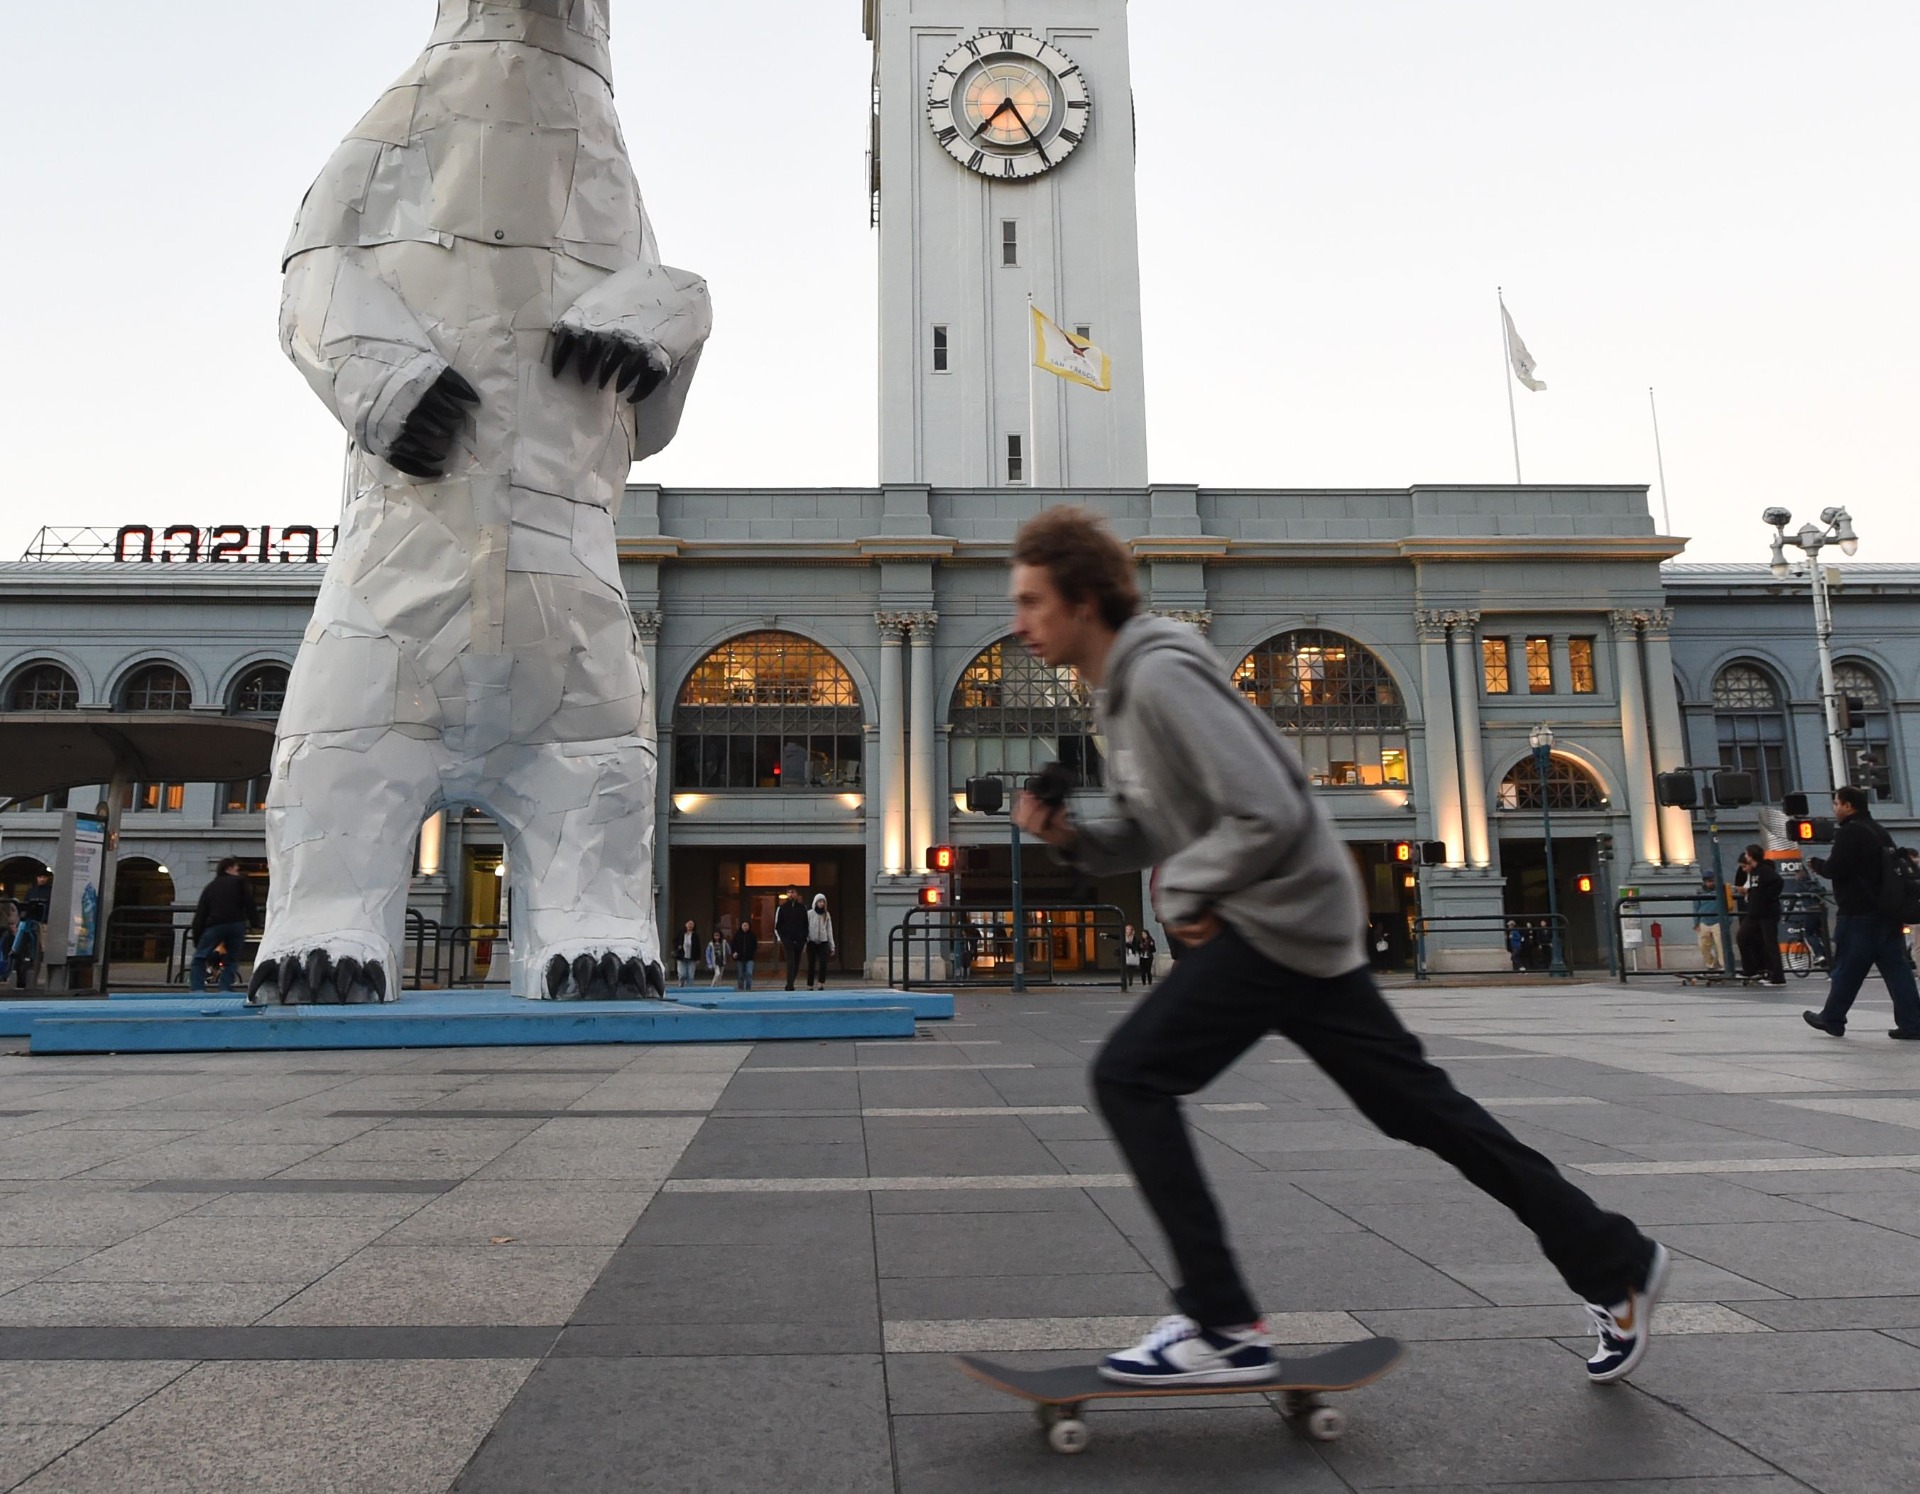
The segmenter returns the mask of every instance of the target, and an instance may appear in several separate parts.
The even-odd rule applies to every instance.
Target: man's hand
[[[1189,948],[1197,948],[1210,942],[1224,932],[1225,924],[1214,912],[1208,911],[1187,922],[1170,924],[1166,926],[1171,935]]]
[[[1050,846],[1061,849],[1069,848],[1077,838],[1077,832],[1072,825],[1063,805],[1051,805],[1022,790],[1014,795],[1011,813],[1014,823],[1023,831],[1035,836]]]

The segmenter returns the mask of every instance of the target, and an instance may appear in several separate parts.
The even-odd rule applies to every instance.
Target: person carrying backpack
[[[1879,970],[1891,997],[1896,1025],[1888,1033],[1894,1039],[1920,1040],[1920,991],[1908,962],[1902,931],[1905,924],[1920,919],[1920,880],[1899,857],[1891,835],[1871,817],[1869,795],[1860,788],[1845,785],[1834,792],[1834,811],[1838,826],[1829,856],[1812,860],[1812,870],[1833,883],[1836,904],[1829,992],[1822,1010],[1802,1012],[1808,1025],[1835,1037],[1845,1036],[1847,1017],[1869,969]]]

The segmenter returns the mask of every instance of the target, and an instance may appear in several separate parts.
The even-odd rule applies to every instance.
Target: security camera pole
[[[1816,641],[1821,673],[1823,706],[1832,789],[1850,783],[1845,748],[1845,734],[1840,717],[1840,703],[1834,680],[1830,642],[1833,629],[1831,608],[1824,566],[1820,563],[1820,552],[1827,544],[1837,544],[1844,555],[1851,556],[1857,551],[1858,538],[1845,507],[1831,507],[1822,511],[1819,519],[1825,530],[1809,522],[1791,537],[1784,532],[1792,517],[1787,509],[1776,507],[1766,509],[1761,518],[1775,530],[1770,568],[1775,578],[1786,579],[1792,572],[1784,550],[1790,544],[1807,555],[1816,627]]]

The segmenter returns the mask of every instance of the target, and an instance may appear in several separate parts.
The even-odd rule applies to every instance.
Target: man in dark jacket
[[[1778,937],[1784,884],[1778,869],[1767,859],[1763,846],[1750,844],[1739,859],[1740,877],[1746,894],[1736,937],[1744,975],[1751,979],[1764,977],[1769,985],[1784,985],[1785,979]]]
[[[1803,1012],[1807,1024],[1836,1037],[1845,1035],[1847,1016],[1869,969],[1877,968],[1888,988],[1897,1025],[1888,1034],[1897,1039],[1920,1040],[1920,991],[1907,961],[1900,923],[1880,912],[1883,850],[1893,845],[1890,834],[1871,817],[1868,795],[1861,789],[1847,785],[1835,791],[1834,812],[1839,824],[1829,856],[1812,860],[1813,870],[1833,883],[1837,912],[1833,928],[1833,954],[1829,992],[1823,1010]]]
[[[809,927],[807,913],[796,888],[789,888],[776,911],[774,932],[785,958],[785,990],[793,991],[808,941]]]
[[[195,946],[189,969],[189,990],[205,992],[208,961],[216,950],[225,949],[219,985],[221,991],[233,991],[248,930],[258,914],[251,886],[241,874],[239,858],[227,857],[219,863],[215,878],[202,890],[188,934]]]

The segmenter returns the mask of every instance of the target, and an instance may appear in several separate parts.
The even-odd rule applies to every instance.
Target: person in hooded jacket
[[[1735,936],[1744,975],[1751,979],[1764,978],[1770,985],[1784,985],[1785,979],[1779,939],[1784,883],[1779,872],[1759,844],[1749,844],[1741,856],[1736,884],[1744,888],[1744,903]]]
[[[1894,1039],[1920,1040],[1920,992],[1908,960],[1900,922],[1882,908],[1883,878],[1887,868],[1887,853],[1897,851],[1890,833],[1872,817],[1870,796],[1861,787],[1843,786],[1834,792],[1835,835],[1828,856],[1811,860],[1813,872],[1832,881],[1836,906],[1829,992],[1821,1010],[1802,1012],[1806,1024],[1837,1038],[1845,1035],[1848,1016],[1868,972],[1878,968],[1891,998],[1896,1024],[1887,1034]]]
[[[825,989],[830,961],[836,950],[833,924],[825,894],[815,894],[807,915],[808,926],[806,951],[807,990]]]
[[[1074,669],[1090,688],[1109,771],[1105,800],[1085,808],[1019,794],[1013,817],[1078,872],[1110,876],[1151,866],[1154,908],[1178,951],[1173,967],[1114,1030],[1092,1068],[1096,1102],[1173,1251],[1178,1311],[1099,1367],[1109,1380],[1155,1385],[1250,1383],[1273,1374],[1273,1344],[1228,1242],[1220,1211],[1199,1164],[1180,1101],[1210,1083],[1273,1030],[1294,1041],[1387,1134],[1435,1152],[1525,1222],[1570,1287],[1586,1300],[1600,1341],[1586,1368],[1595,1384],[1624,1379],[1643,1358],[1670,1255],[1625,1217],[1605,1211],[1450,1082],[1382,998],[1367,967],[1365,897],[1353,859],[1312,790],[1303,762],[1275,725],[1233,688],[1217,654],[1194,628],[1140,612],[1135,558],[1089,510],[1058,505],[1029,520],[1015,539],[1010,595],[1015,636],[1049,668]]]

